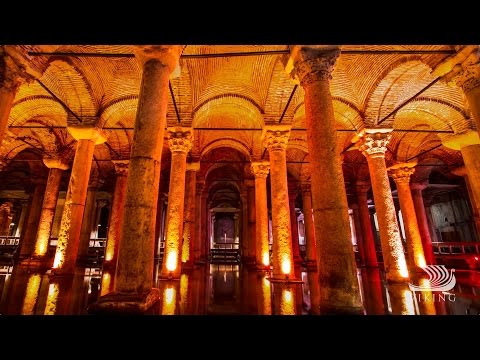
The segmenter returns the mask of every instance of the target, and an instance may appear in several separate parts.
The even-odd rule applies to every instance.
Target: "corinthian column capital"
[[[340,54],[340,49],[335,46],[303,46],[299,45],[293,47],[291,51],[291,58],[287,67],[287,71],[290,71],[291,76],[303,86],[318,80],[327,80],[332,78],[331,76],[336,60]]]
[[[161,62],[165,66],[167,66],[170,70],[171,73],[178,68],[178,64],[180,56],[185,46],[177,45],[143,45],[137,47],[134,51],[136,57],[143,65],[151,60],[155,60]]]
[[[291,125],[268,125],[263,129],[263,133],[262,135],[269,151],[282,150],[286,150],[288,143],[288,138],[289,140]]]
[[[188,153],[192,147],[193,143],[193,136],[191,128],[181,127],[171,127],[167,129],[168,135],[168,144],[171,152],[181,152]]]
[[[257,178],[266,178],[268,175],[270,170],[270,166],[269,162],[265,161],[261,161],[259,162],[252,162],[251,164],[251,168],[252,172],[256,179]]]
[[[396,164],[392,166],[387,169],[389,173],[396,183],[404,183],[409,184],[411,175],[415,172],[415,170],[414,166],[416,166],[416,162],[412,162],[410,163],[402,163]]]
[[[391,131],[394,129],[381,128],[376,129],[365,129],[360,133],[358,135],[359,138],[358,143],[358,147],[361,152],[367,157],[384,157],[385,153],[387,149],[387,145],[391,137]]]
[[[115,174],[119,176],[127,176],[128,172],[129,162],[129,160],[112,160],[113,163],[115,168]]]

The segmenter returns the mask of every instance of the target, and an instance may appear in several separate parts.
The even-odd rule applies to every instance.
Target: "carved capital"
[[[103,144],[107,139],[107,134],[101,129],[96,127],[91,124],[72,124],[67,126],[67,130],[73,138],[74,137],[76,141],[83,140],[91,140],[95,142],[95,145]]]
[[[480,144],[480,138],[478,132],[473,130],[469,130],[463,133],[453,135],[443,138],[442,143],[444,146],[454,150],[459,150],[467,146],[476,145]]]
[[[354,188],[357,195],[361,194],[365,194],[370,190],[371,186],[370,182],[366,181],[356,181],[354,185]]]
[[[369,157],[373,158],[376,157],[384,157],[385,153],[387,149],[387,145],[391,137],[391,131],[394,129],[387,129],[365,129],[357,136],[361,139],[358,140],[358,147],[361,152],[368,158]]]
[[[297,49],[293,48],[292,55],[294,64],[294,68],[291,74],[294,79],[298,79],[301,85],[304,86],[319,80],[328,80],[332,78],[331,74],[332,74],[336,60],[340,54],[340,49],[336,48],[318,48],[302,46]]]
[[[50,169],[54,168],[63,170],[67,170],[70,166],[68,164],[66,160],[61,157],[45,157],[44,159],[43,157],[43,162],[46,167]]]
[[[186,167],[186,171],[192,171],[196,172],[200,170],[200,162],[187,162]]]
[[[184,47],[179,45],[144,45],[136,47],[134,51],[136,57],[144,66],[148,61],[153,60],[158,61],[169,68],[170,72],[174,72],[178,67],[179,59]]]
[[[127,176],[128,172],[129,162],[129,160],[112,160],[113,163],[115,167],[115,174],[118,176]]]
[[[193,143],[193,136],[191,128],[179,127],[172,127],[167,129],[168,135],[168,144],[171,152],[179,152],[188,153],[192,147]]]
[[[18,63],[10,56],[4,53],[3,56],[0,56],[0,87],[7,91],[11,92],[15,92],[22,83],[26,81],[32,81],[33,77],[27,73],[25,67]]]
[[[401,167],[389,168],[388,170],[391,176],[397,184],[402,183],[404,183],[409,184],[411,175],[416,171],[413,167],[404,166],[406,167]]]
[[[291,126],[289,125],[270,125],[264,127],[262,136],[263,136],[266,145],[269,151],[281,150],[285,151],[287,147],[290,134],[290,130]]]
[[[109,204],[109,200],[105,199],[100,199],[96,200],[97,209],[98,208],[102,208],[108,205]]]
[[[252,162],[251,164],[251,168],[252,172],[256,179],[257,178],[267,178],[268,174],[269,174],[270,166],[269,162],[263,161],[261,162]]]

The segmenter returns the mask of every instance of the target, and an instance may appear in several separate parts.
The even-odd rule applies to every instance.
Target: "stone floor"
[[[160,288],[161,299],[151,313],[164,315],[172,314],[224,315],[255,314],[267,315],[288,314],[307,315],[316,313],[318,300],[310,290],[309,282],[317,281],[316,273],[309,273],[299,268],[295,273],[302,283],[273,283],[268,280],[269,273],[252,271],[238,265],[215,265],[211,264],[197,267],[183,273],[180,280],[174,281],[156,280],[156,287]],[[86,315],[88,306],[113,289],[113,274],[94,268],[78,268],[75,276],[59,278],[52,277],[47,274],[36,273],[17,266],[0,265],[0,315],[54,315],[65,314]],[[435,315],[475,315],[480,314],[480,272],[456,270],[456,286],[447,294],[439,292],[412,292],[407,285],[386,286],[382,273],[376,269],[363,269],[358,269],[358,276],[362,291],[362,298],[367,315],[382,314],[404,315],[408,314]]]

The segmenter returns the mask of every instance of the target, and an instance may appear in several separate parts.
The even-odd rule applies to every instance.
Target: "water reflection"
[[[179,280],[156,280],[155,285],[159,290],[159,303],[152,312],[163,315],[232,315],[236,314],[267,315],[289,315],[320,314],[318,278],[318,272],[305,270],[295,266],[295,279],[302,280],[297,282],[277,282],[269,280],[271,273],[263,271],[254,271],[238,265],[216,265],[201,266],[186,270]],[[98,269],[79,269],[74,276],[52,276],[47,273],[32,272],[20,266],[0,269],[0,315],[40,315],[87,314],[86,309],[104,295],[113,291],[115,272]],[[478,275],[469,273],[459,274],[456,287],[448,294],[430,291],[428,280],[420,275],[411,280],[413,284],[421,286],[425,290],[412,292],[407,284],[386,284],[383,273],[375,268],[362,268],[359,272],[359,281],[366,315],[413,315],[476,314],[480,313],[480,284],[470,280],[478,279]]]

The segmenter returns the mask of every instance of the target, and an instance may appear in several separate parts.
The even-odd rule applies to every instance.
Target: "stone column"
[[[20,85],[27,79],[31,80],[33,78],[26,73],[26,69],[11,57],[2,51],[0,54],[0,146],[2,142],[7,129],[7,126],[10,113],[17,91]]]
[[[20,237],[21,232],[22,233],[25,226],[26,216],[28,211],[27,210],[28,201],[24,199],[22,199],[21,201],[20,199],[21,209],[20,218],[18,222],[17,231],[16,229],[15,237]]]
[[[194,256],[195,221],[196,223],[195,212],[196,180],[196,173],[200,168],[200,162],[193,162],[191,163],[187,163],[186,168],[185,199],[184,205],[185,209],[184,214],[183,234],[182,257],[182,262],[185,266],[189,267],[193,266]]]
[[[50,169],[47,182],[42,207],[38,230],[36,236],[36,241],[33,256],[36,257],[44,257],[47,253],[54,217],[58,198],[61,181],[64,170],[66,170],[70,167],[62,159],[56,158],[44,158],[43,161],[45,165]]]
[[[134,138],[132,147],[127,182],[124,210],[124,221],[122,227],[115,281],[114,292],[106,295],[92,308],[91,312],[102,311],[143,313],[157,303],[160,295],[158,289],[152,289],[153,284],[155,227],[160,175],[160,162],[163,143],[169,92],[168,88],[170,75],[177,66],[182,46],[170,45],[168,46],[145,46],[136,52],[137,58],[143,67],[142,80],[135,123]]]
[[[270,170],[269,163],[265,161],[260,162],[252,162],[251,166],[252,172],[255,177],[255,201],[256,233],[256,256],[257,268],[262,269],[269,269],[270,267],[269,247],[268,230],[268,219],[267,196],[266,179]]]
[[[480,217],[479,208],[477,204],[477,200],[475,199],[471,183],[465,166],[460,166],[450,171],[454,174],[458,176],[462,176],[464,179],[471,207],[476,229],[478,234],[480,235]]]
[[[207,203],[207,199],[208,193],[202,193],[200,203],[201,208],[200,227],[200,259],[206,262],[209,254],[209,249],[206,245],[210,243],[210,239],[208,239],[208,227],[210,224],[210,213],[208,209]]]
[[[296,265],[300,264],[302,261],[300,254],[299,239],[298,228],[297,213],[296,215],[295,200],[298,194],[295,192],[289,192],[289,200],[290,216],[291,232],[292,244],[293,260]]]
[[[246,263],[250,260],[248,256],[249,250],[248,217],[248,206],[247,193],[244,187],[240,192],[240,199],[242,204],[241,215],[241,225],[240,225],[242,237],[242,261]]]
[[[192,146],[193,137],[191,128],[178,128],[168,128],[168,144],[171,151],[171,165],[169,189],[169,197],[167,211],[166,236],[165,247],[161,277],[167,277],[180,278],[181,272],[181,255],[183,236],[184,206],[186,167],[186,157]]]
[[[34,251],[35,247],[37,231],[39,226],[40,217],[42,212],[42,205],[43,199],[45,192],[45,185],[46,183],[44,179],[30,179],[35,185],[27,220],[26,227],[21,243],[20,254],[20,258],[23,259],[30,257]]]
[[[427,187],[427,181],[422,183],[411,183],[410,188],[414,205],[416,215],[421,238],[426,262],[429,265],[436,264],[433,252],[432,243],[428,222],[427,218],[422,194],[422,190]]]
[[[388,169],[396,184],[398,197],[400,204],[405,231],[407,247],[407,260],[408,266],[411,272],[424,273],[422,269],[426,266],[426,262],[419,228],[413,200],[410,189],[410,177],[415,171],[414,167],[417,163],[398,163]]]
[[[105,268],[116,268],[118,257],[118,252],[121,233],[121,228],[123,221],[126,188],[127,186],[127,179],[129,160],[111,160],[114,164],[116,178],[111,211],[110,215],[108,232],[107,237],[107,243],[105,251],[105,260],[103,266]]]
[[[279,278],[294,277],[291,231],[290,206],[289,207],[287,176],[286,157],[286,151],[290,130],[290,125],[269,125],[264,128],[262,136],[269,152],[270,162],[270,175],[273,231],[273,277]]]
[[[94,238],[98,239],[99,237],[99,229],[100,231],[102,209],[106,207],[108,209],[110,202],[108,199],[96,199],[96,207],[94,221],[92,224],[91,232],[91,236],[90,237],[94,236]]]
[[[195,198],[195,217],[196,219],[195,224],[194,249],[194,262],[199,262],[202,258],[202,250],[201,231],[202,225],[201,221],[202,217],[201,212],[202,214],[202,193],[204,186],[204,181],[202,181],[197,177],[196,183]]]
[[[387,280],[391,282],[405,282],[409,280],[409,275],[407,267],[393,200],[385,162],[385,153],[387,149],[387,144],[391,136],[392,129],[382,129],[365,129],[358,135],[360,139],[358,145],[360,150],[367,158],[379,228],[385,270]]]
[[[365,248],[362,233],[361,227],[361,223],[358,204],[354,203],[355,204],[351,204],[350,208],[352,209],[352,214],[353,224],[356,241],[358,251],[360,267],[365,265]]]
[[[256,261],[256,220],[255,185],[255,180],[245,180],[245,184],[247,191],[248,216],[247,221],[248,226],[247,231],[248,242],[247,251],[248,261],[254,265]]]
[[[7,202],[0,205],[0,236],[8,236],[10,223],[11,223],[12,216],[11,214],[12,204],[11,202]]]
[[[311,191],[311,187],[310,183],[305,183],[305,182],[301,184],[301,190],[303,206],[304,221],[305,227],[306,249],[307,268],[311,270],[317,270],[317,253],[316,249],[315,236],[315,229],[313,219],[312,206]]]
[[[366,181],[356,181],[354,188],[356,193],[359,215],[361,226],[362,237],[364,249],[365,261],[365,266],[370,267],[378,267],[375,242],[372,227],[369,208],[368,207],[368,202],[367,193],[370,188],[370,183]]]
[[[54,274],[73,274],[77,258],[80,241],[80,235],[90,173],[95,145],[100,144],[106,141],[106,137],[96,128],[92,126],[82,125],[72,125],[66,128],[77,141],[75,154],[63,212],[53,266]]]
[[[307,47],[297,46],[292,49],[290,68],[294,69],[293,73],[299,81],[305,92],[305,116],[307,132],[307,142],[310,159],[312,204],[317,248],[317,266],[319,270],[320,292],[320,307],[322,314],[329,313],[346,313],[363,314],[360,292],[357,276],[355,259],[352,245],[347,201],[340,156],[335,148],[337,134],[336,130],[334,112],[329,80],[336,60],[340,52],[336,47]]]
[[[95,226],[95,221],[98,210],[98,203],[96,197],[98,189],[102,185],[103,181],[98,178],[98,174],[94,174],[95,170],[91,175],[88,187],[87,192],[80,234],[80,242],[77,257],[80,262],[85,263],[88,257],[88,252],[90,245],[90,240],[92,237],[92,231]]]

